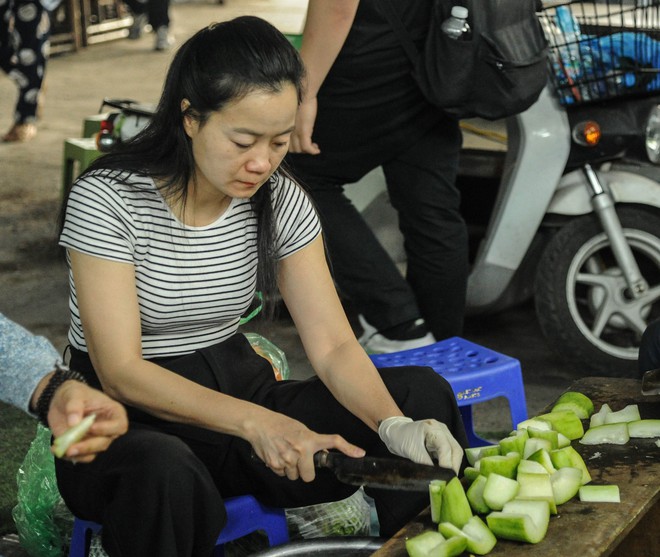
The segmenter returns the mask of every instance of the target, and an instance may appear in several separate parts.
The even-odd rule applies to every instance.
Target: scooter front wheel
[[[629,206],[617,209],[624,233],[643,276],[650,288],[635,298],[629,290],[624,277],[613,255],[609,241],[596,216],[591,214],[574,218],[559,230],[549,242],[540,260],[535,281],[535,301],[538,320],[544,334],[553,348],[575,369],[586,374],[606,376],[638,376],[637,361],[641,335],[650,321],[660,318],[660,219],[657,214],[643,208]]]

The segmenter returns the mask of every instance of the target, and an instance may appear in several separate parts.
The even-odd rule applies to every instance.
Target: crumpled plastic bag
[[[56,509],[60,505],[64,506],[56,484],[54,458],[50,451],[51,431],[38,423],[36,434],[17,473],[17,505],[13,508],[12,513],[21,545],[31,557],[63,557],[65,543],[60,529],[55,520]]]
[[[348,498],[338,501],[318,504],[309,506],[285,509],[291,540],[336,536],[369,536],[371,528],[371,509],[360,489]]]
[[[285,353],[278,347],[260,334],[248,332],[244,334],[254,350],[261,356],[269,361],[273,368],[275,376],[277,380],[285,380],[289,378],[290,372],[287,359]]]

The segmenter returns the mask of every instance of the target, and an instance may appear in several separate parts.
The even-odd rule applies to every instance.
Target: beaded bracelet
[[[52,399],[56,391],[62,384],[68,380],[75,380],[87,384],[85,378],[79,373],[70,369],[66,366],[57,362],[55,365],[55,372],[39,397],[36,406],[36,412],[40,421],[44,426],[49,427],[47,417]]]

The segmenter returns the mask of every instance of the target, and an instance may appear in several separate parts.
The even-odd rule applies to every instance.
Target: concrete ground
[[[153,35],[146,35],[137,41],[121,40],[93,45],[78,52],[54,56],[47,67],[45,109],[36,139],[26,144],[0,144],[0,311],[35,332],[47,336],[59,350],[65,348],[68,319],[66,271],[56,248],[56,223],[60,199],[63,143],[67,137],[80,137],[83,118],[97,112],[104,97],[135,99],[142,102],[155,102],[158,98],[163,78],[172,53],[153,52]],[[548,348],[541,334],[531,306],[523,306],[494,316],[467,319],[464,336],[469,340],[519,359],[522,365],[529,414],[537,413],[575,379]],[[172,28],[178,45],[205,24],[245,14],[259,15],[269,20],[285,33],[300,33],[306,5],[306,0],[226,0],[222,6],[210,1],[172,4]],[[307,377],[311,371],[291,322],[284,317],[268,328],[257,327],[286,352],[294,377]],[[502,433],[511,427],[503,399],[474,406],[477,430]],[[4,77],[0,81],[0,132],[10,128],[15,95],[14,84]],[[22,554],[15,543],[5,541],[0,547],[0,557],[17,557]],[[347,306],[352,322],[356,319]]]

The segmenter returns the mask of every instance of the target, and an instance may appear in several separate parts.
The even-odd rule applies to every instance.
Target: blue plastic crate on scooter
[[[393,367],[414,365],[431,367],[448,381],[454,391],[467,433],[470,446],[481,446],[491,443],[476,435],[473,428],[472,405],[499,397],[504,397],[508,400],[512,423],[512,430],[520,422],[527,419],[526,401],[520,364],[518,360],[458,337],[453,337],[425,347],[386,354],[376,354],[369,356],[377,367]]]
[[[242,537],[258,530],[265,531],[270,546],[275,546],[287,543],[289,539],[286,517],[284,509],[264,506],[251,495],[244,495],[225,499],[225,506],[227,513],[227,523],[220,533],[214,550],[213,557],[224,557],[224,544]],[[88,557],[91,539],[92,535],[99,534],[102,528],[100,524],[93,522],[75,518],[70,546],[69,557]]]

